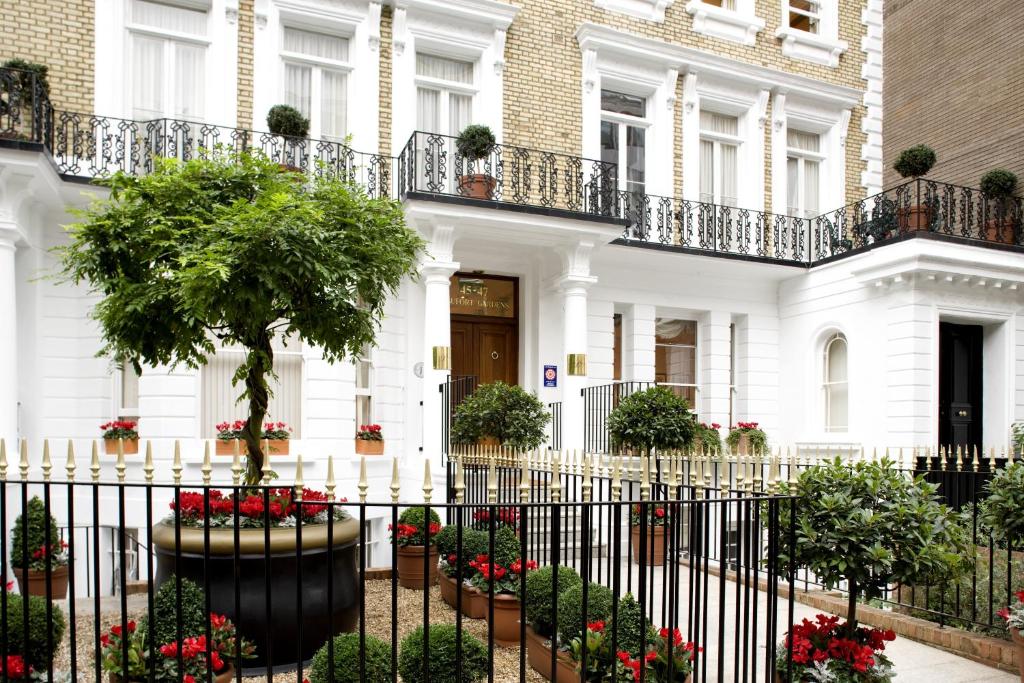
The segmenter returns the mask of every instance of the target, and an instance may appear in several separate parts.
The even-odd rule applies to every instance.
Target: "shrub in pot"
[[[1015,207],[1014,193],[1016,189],[1018,180],[1015,174],[1005,169],[993,169],[983,175],[979,186],[984,196],[986,221],[984,239],[1007,244],[1016,244],[1016,239],[1017,220],[1020,216],[1020,210]]]
[[[269,131],[273,134],[284,138],[285,148],[282,153],[285,162],[281,164],[282,169],[295,172],[302,172],[302,160],[305,155],[306,140],[310,125],[309,119],[302,115],[299,110],[289,105],[279,104],[271,107],[268,111],[266,121]]]
[[[459,155],[466,165],[467,173],[458,176],[458,181],[460,194],[471,198],[488,200],[492,199],[497,180],[486,173],[472,173],[479,161],[488,157],[496,145],[496,139],[490,128],[484,125],[473,124],[466,127],[459,134],[456,140],[455,145]]]
[[[26,510],[17,517],[11,532],[9,550],[13,567],[22,592],[44,597],[49,593],[50,599],[62,599],[66,596],[69,572],[67,546],[61,539],[55,517],[47,515],[44,502],[34,495],[28,502]],[[51,573],[47,576],[47,564]]]
[[[611,590],[604,586],[593,582],[587,584],[586,612],[584,616],[583,589],[582,580],[579,585],[572,587],[561,593],[558,599],[557,630],[559,640],[563,643],[567,643],[583,634],[585,624],[596,621],[607,621],[611,618],[613,598]]]
[[[153,632],[153,641],[158,645],[178,640],[178,630],[177,626],[180,613],[182,639],[205,634],[206,628],[205,594],[200,586],[192,580],[171,576],[168,580],[161,584],[154,596],[153,617],[151,622],[147,616],[140,621],[139,629],[144,639],[148,640],[150,628]]]
[[[117,454],[119,446],[125,455],[137,454],[139,447],[139,435],[136,421],[126,420],[115,420],[100,425],[104,442],[104,449],[107,454]]]
[[[356,633],[344,633],[336,636],[325,644],[314,656],[309,669],[309,683],[392,683],[391,649],[389,645],[371,634],[364,634],[364,647],[360,649],[360,635]],[[331,649],[333,649],[333,670],[331,666]]]
[[[49,606],[46,600],[37,596],[27,596],[8,592],[6,599],[6,631],[3,635],[8,653],[21,656],[24,665],[38,671],[46,671],[51,667],[54,653],[49,653],[47,649],[48,624],[50,639],[56,649],[62,641],[65,632],[66,622],[63,610],[54,606]],[[24,601],[28,598],[28,628],[26,633],[24,618]],[[52,617],[48,622],[47,617],[48,607]]]
[[[1018,461],[998,470],[986,484],[986,496],[979,507],[979,518],[983,525],[990,529],[996,540],[1005,542],[1008,549],[1015,550],[1024,548],[1024,491],[1024,461]]]
[[[901,231],[909,231],[930,230],[935,213],[932,201],[920,201],[920,183],[906,185],[906,190],[910,196],[910,202],[906,205],[901,205],[897,210],[898,225]],[[936,162],[936,155],[933,149],[924,144],[911,147],[902,151],[892,166],[902,177],[916,179],[927,174]]]
[[[666,538],[667,526],[670,520],[669,512],[665,505],[656,501],[648,503],[639,503],[632,505],[630,509],[631,543],[634,563],[650,566],[661,566],[665,563]],[[642,541],[641,536],[646,537],[646,542]]]
[[[747,455],[752,454],[765,453],[768,447],[767,436],[757,422],[738,422],[736,426],[732,427],[726,438],[726,443],[733,454]]]
[[[553,606],[562,594],[574,588],[582,585],[582,579],[575,569],[566,565],[559,565],[557,569],[557,596],[555,592],[555,567],[546,565],[527,575],[526,582],[526,615],[530,628],[542,637],[551,638],[555,635],[554,612]]]
[[[693,448],[695,452],[716,455],[721,453],[722,443],[720,432],[721,425],[717,423],[709,423],[700,422],[695,425],[693,444]]]
[[[491,622],[493,610],[492,628],[495,642],[508,646],[520,646],[520,618],[522,610],[518,595],[520,591],[524,573],[528,575],[537,568],[536,562],[531,560],[524,561],[518,557],[505,563],[487,561],[486,556],[482,556],[473,562],[477,572],[471,581],[474,587],[488,600],[493,592],[493,601],[485,613],[486,618]]]
[[[440,519],[435,509],[430,509],[428,520],[426,508],[418,506],[405,509],[400,516],[397,529],[393,530],[392,539],[398,546],[398,564],[399,584],[405,587],[422,591],[437,580],[438,553],[433,541],[435,536],[442,530]],[[427,566],[423,566],[425,554]],[[425,568],[429,573],[425,577]]]
[[[536,396],[515,385],[510,385],[500,381],[478,387],[474,393],[461,402],[455,412],[451,430],[452,443],[465,446],[478,444],[489,438],[503,446],[523,451],[536,450],[546,439],[545,431],[550,417],[543,404]]]
[[[474,636],[464,631],[461,635],[461,653],[456,652],[456,626],[449,624],[429,624],[429,634],[425,634],[422,626],[418,627],[401,641],[398,663],[398,669],[403,683],[422,683],[428,679],[433,683],[474,683],[488,677],[488,655],[486,647]],[[462,674],[460,679],[456,673],[460,665]]]
[[[693,439],[695,423],[686,400],[676,395],[666,387],[656,386],[624,397],[609,414],[607,420],[607,429],[614,449],[627,449],[635,455],[650,455],[657,450],[689,449]]]

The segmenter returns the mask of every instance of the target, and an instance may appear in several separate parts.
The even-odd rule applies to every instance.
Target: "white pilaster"
[[[9,458],[16,452],[18,436],[18,369],[17,346],[16,275],[15,262],[17,231],[15,225],[8,223],[0,223],[0,319],[3,323],[0,327],[0,386],[7,388],[0,392],[0,437],[6,440]]]
[[[701,421],[709,423],[714,422],[726,425],[729,421],[729,391],[731,354],[730,333],[731,314],[727,312],[719,311],[708,311],[701,321],[700,355],[701,359],[700,372],[700,392],[698,397]]]
[[[635,304],[623,315],[623,332],[622,379],[628,381],[653,382],[655,378],[655,307],[651,305]]]
[[[556,283],[562,297],[563,317],[563,360],[565,369],[562,383],[562,446],[564,450],[584,448],[584,404],[581,390],[588,385],[588,374],[586,362],[588,347],[588,318],[587,291],[596,281],[596,277],[590,275],[590,255],[594,245],[589,242],[581,242],[573,247],[563,250],[563,270]],[[583,357],[583,367],[574,375],[570,356]]]
[[[460,267],[453,259],[454,229],[450,226],[435,226],[430,236],[426,253],[430,255],[420,265],[419,270],[424,289],[424,316],[422,360],[423,365],[422,400],[423,450],[424,457],[432,459],[432,471],[441,472],[442,428],[442,395],[437,389],[450,376],[450,367],[434,369],[434,348],[439,347],[446,349],[450,366],[450,278]]]
[[[771,211],[776,214],[785,215],[787,211],[787,134],[786,95],[782,92],[775,92],[772,97],[771,136],[772,202]]]

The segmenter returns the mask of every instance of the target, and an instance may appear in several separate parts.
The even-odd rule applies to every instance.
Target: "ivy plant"
[[[475,444],[485,437],[496,438],[501,445],[521,450],[531,450],[540,446],[546,439],[545,429],[551,417],[540,400],[533,394],[517,386],[498,381],[478,387],[474,393],[461,402],[456,410],[451,429],[452,443],[463,445]]]
[[[694,436],[696,424],[685,399],[676,395],[666,387],[655,386],[626,396],[609,414],[607,420],[607,429],[614,448],[619,449],[629,448],[636,454],[650,454],[655,450],[683,449],[689,447]]]

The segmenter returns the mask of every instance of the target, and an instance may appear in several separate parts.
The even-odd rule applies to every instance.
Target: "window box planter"
[[[530,666],[544,678],[555,683],[576,683],[581,679],[575,670],[575,664],[567,654],[562,652],[557,652],[555,659],[555,670],[552,672],[552,653],[550,641],[534,632],[532,628],[527,625],[526,632],[527,658]]]
[[[499,594],[494,596],[493,603],[493,623],[489,615],[489,611],[485,613],[485,617],[492,626],[495,643],[507,647],[519,647],[521,643],[520,636],[520,625],[521,603],[514,595],[506,594]],[[485,603],[488,596],[484,595]]]
[[[20,591],[33,596],[47,597],[47,579],[45,570],[23,569],[14,568]],[[67,594],[69,569],[67,565],[51,567],[49,582],[49,594],[51,599],[56,600],[64,599]]]
[[[297,652],[305,662],[333,635],[354,630],[358,621],[358,574],[356,555],[360,530],[358,520],[346,519],[333,522],[332,544],[328,545],[328,524],[303,524],[301,555],[296,540],[296,528],[270,528],[270,544],[265,544],[264,528],[244,528],[239,530],[239,586],[241,613],[235,614],[235,548],[233,528],[209,528],[209,556],[204,556],[204,528],[180,527],[180,547],[175,542],[175,524],[163,522],[154,525],[151,538],[156,553],[158,586],[177,574],[202,586],[207,585],[211,611],[228,616],[237,625],[238,634],[254,642],[257,655],[243,671],[254,670],[260,675],[265,674],[268,655],[272,666],[295,665]],[[333,603],[325,600],[328,581],[333,582]],[[301,603],[302,627],[298,629],[298,608]],[[268,594],[270,598],[269,613],[266,604]]]
[[[139,440],[137,439],[123,439],[123,453],[126,455],[134,455],[139,453]],[[105,453],[109,455],[116,455],[118,451],[119,439],[104,439]]]
[[[230,683],[234,677],[235,671],[232,664],[228,663],[225,669],[218,674],[214,674],[211,679],[213,683]],[[108,673],[108,683],[122,683],[123,679],[117,673]],[[146,679],[136,679],[128,679],[128,683],[145,683]]]
[[[640,564],[642,555],[644,564],[658,566],[663,565],[665,560],[666,526],[649,525],[647,529],[647,548],[641,548],[640,531],[640,526],[631,526],[631,533],[634,563]]]
[[[421,545],[399,546],[397,550],[398,559],[397,566],[400,586],[416,590],[424,590],[436,582],[438,570],[438,554],[436,546],[432,544],[426,549]],[[429,575],[425,582],[424,569],[424,555],[426,551],[429,555],[427,562],[429,569]]]
[[[267,455],[288,455],[290,451],[290,440],[286,439],[279,439],[275,440],[266,440],[267,448]],[[226,440],[216,439],[215,454],[219,456],[233,456],[234,452],[234,440]],[[247,455],[247,448],[246,443],[242,440],[238,440],[240,457]]]
[[[458,596],[459,586],[456,578],[447,576],[443,572],[439,576],[439,585],[441,596],[444,602],[454,609],[458,607]]]
[[[488,598],[477,589],[467,584],[463,584],[462,610],[464,617],[472,619],[485,619],[488,609]]]
[[[485,200],[491,200],[496,186],[496,179],[486,174],[467,174],[458,177],[458,188],[461,195],[469,198]]]
[[[371,456],[383,455],[384,451],[384,440],[377,440],[357,439],[355,440],[355,451],[357,455],[373,455]]]

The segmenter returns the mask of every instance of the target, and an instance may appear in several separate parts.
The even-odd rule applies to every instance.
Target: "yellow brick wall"
[[[0,62],[17,57],[47,65],[49,69],[50,98],[56,108],[91,114],[94,108],[94,0],[1,0],[0,5],[0,27],[4,35],[0,43]]]
[[[237,128],[253,128],[253,123],[254,33],[254,0],[239,0],[238,31],[237,98]]]
[[[391,155],[392,106],[392,32],[393,12],[391,6],[384,6],[381,15],[380,40],[379,109],[380,113],[379,130],[379,146],[378,153],[384,155]]]

